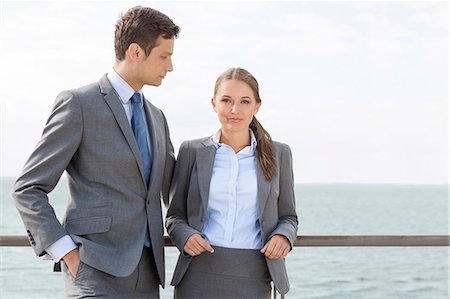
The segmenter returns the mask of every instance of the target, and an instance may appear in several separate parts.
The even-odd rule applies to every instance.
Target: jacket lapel
[[[264,175],[263,170],[259,162],[259,161],[256,162],[257,182],[258,196],[259,212],[260,218],[262,217],[265,206],[270,192],[271,186],[271,182],[267,181]]]
[[[201,198],[203,207],[205,211],[208,203],[210,183],[215,158],[216,150],[215,146],[212,143],[209,138],[203,142],[204,147],[199,148],[196,153],[196,157],[198,180],[198,184]]]
[[[159,156],[166,151],[163,150],[163,146],[160,141],[165,139],[164,133],[160,131],[161,124],[158,125],[155,112],[147,101],[144,96],[144,105],[147,122],[149,133],[151,146],[152,162],[152,167],[148,187],[156,185],[152,182],[156,179],[156,175],[160,174],[162,172],[156,171],[158,168],[157,162],[162,161]]]
[[[142,163],[140,153],[134,135],[123,107],[121,103],[120,99],[115,91],[109,82],[106,75],[102,77],[99,83],[102,94],[104,94],[104,99],[110,108],[125,138],[131,149],[131,150],[137,161],[138,166],[141,173],[142,180],[144,181],[144,172],[142,167]]]

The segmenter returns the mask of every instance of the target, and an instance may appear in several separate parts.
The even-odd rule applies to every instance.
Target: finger
[[[271,258],[271,256],[273,252],[274,247],[274,243],[273,240],[271,240],[266,244],[267,246],[267,248],[265,252],[265,256],[269,258]]]
[[[195,256],[196,254],[195,255],[193,247],[190,244],[186,244],[183,249],[185,253],[186,253],[191,256]]]
[[[184,251],[190,255],[193,256],[200,254],[203,250],[199,244],[198,246],[199,240],[203,238],[198,234],[193,234],[195,235],[190,236],[184,247]]]
[[[284,257],[285,256],[287,247],[289,247],[289,244],[288,246],[284,240],[282,241],[280,241],[279,244],[278,257],[276,258],[280,259]]]
[[[80,262],[76,262],[74,263],[69,268],[69,269],[74,279],[75,277],[76,279],[76,276],[78,271],[79,265],[80,267]]]
[[[283,254],[285,249],[288,244],[287,240],[284,237],[278,236],[277,237],[274,241],[275,245],[272,258],[274,259],[278,259],[282,258]]]
[[[273,243],[274,244],[272,252],[270,256],[268,257],[271,259],[277,259],[281,256],[282,252],[281,243],[278,239],[276,240],[274,240]]]
[[[199,242],[203,249],[211,253],[215,252],[214,251],[214,250],[211,246],[206,240],[203,239]]]
[[[185,252],[191,256],[195,256],[200,254],[202,251],[201,249],[197,248],[195,244],[189,244],[189,246],[186,246],[185,251]]]
[[[290,243],[288,242],[283,241],[282,243],[281,241],[280,256],[277,258],[280,259],[285,258],[288,254],[291,248]]]
[[[202,246],[198,241],[197,241],[192,244],[191,249],[194,253],[198,255],[205,251],[205,250]]]
[[[259,251],[264,254],[266,252],[268,244],[267,246],[267,242],[262,249]]]
[[[290,250],[290,246],[286,246],[288,247],[284,248],[283,253],[281,258],[286,258]]]
[[[187,248],[184,250],[188,255],[193,257],[197,255],[192,249],[188,248]]]

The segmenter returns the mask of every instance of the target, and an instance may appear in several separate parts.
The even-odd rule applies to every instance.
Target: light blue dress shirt
[[[120,99],[123,106],[129,123],[131,127],[131,121],[133,108],[130,100],[135,92],[131,86],[123,79],[120,76],[113,68],[107,75],[107,77],[114,89],[117,93]],[[151,142],[149,131],[147,130],[147,135],[148,145],[150,153],[152,153]],[[142,109],[143,117],[146,127],[148,129],[148,125],[145,113],[144,114],[144,109]],[[137,91],[141,96],[141,104],[143,108],[143,101],[142,90]]]
[[[211,139],[216,148],[216,154],[211,178],[207,212],[204,226],[202,231],[211,245],[228,248],[245,249],[262,249],[261,230],[259,220],[259,209],[257,189],[256,158],[256,138],[250,129],[251,140],[251,144],[237,153],[229,146],[219,142],[221,131],[219,130]]]

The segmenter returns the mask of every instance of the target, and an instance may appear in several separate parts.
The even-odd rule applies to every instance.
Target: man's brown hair
[[[137,43],[145,52],[147,57],[155,46],[157,41],[160,36],[164,38],[169,39],[178,37],[180,29],[168,16],[152,8],[139,6],[135,6],[127,11],[126,13],[121,15],[115,26],[115,36],[114,40],[116,60],[122,61],[125,57],[125,53],[131,43]]]

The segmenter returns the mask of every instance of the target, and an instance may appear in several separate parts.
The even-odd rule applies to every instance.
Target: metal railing
[[[420,246],[450,246],[450,235],[367,235],[335,236],[327,236],[298,236],[294,244],[295,247],[381,247],[397,247]],[[17,235],[0,235],[0,246],[30,246],[27,236]],[[165,246],[174,246],[169,237],[165,235]]]
[[[367,235],[353,235],[351,236],[298,236],[294,243],[294,247],[397,247],[420,246],[450,246],[450,235]],[[0,235],[0,246],[30,246],[27,236],[15,235]],[[165,246],[174,246],[171,240],[168,236],[164,236]],[[277,299],[277,292],[273,290],[273,299]],[[281,299],[285,299],[285,296],[281,294]]]

